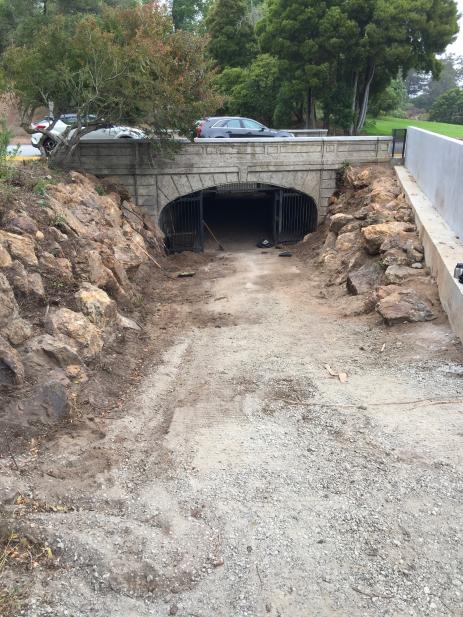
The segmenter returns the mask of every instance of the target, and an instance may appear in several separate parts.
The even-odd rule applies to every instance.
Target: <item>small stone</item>
[[[176,615],[178,612],[178,608],[177,604],[172,604],[170,607],[169,611],[169,615]]]
[[[35,235],[35,236],[38,241],[42,241],[44,238],[44,233],[39,230],[38,230]]]
[[[423,268],[423,264],[419,262],[416,262],[412,264],[411,267],[415,269],[421,269]]]

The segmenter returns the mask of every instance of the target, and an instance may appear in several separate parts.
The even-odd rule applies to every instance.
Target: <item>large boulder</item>
[[[50,276],[60,281],[69,282],[73,280],[72,264],[67,258],[57,257],[45,251],[40,258],[39,262],[41,270],[45,272]]]
[[[388,325],[406,322],[416,322],[432,320],[435,316],[429,302],[414,290],[405,288],[389,295],[383,299],[378,303],[376,308]]]
[[[408,232],[415,231],[415,226],[408,223],[395,221],[393,222],[381,223],[365,227],[360,231],[365,241],[365,249],[370,255],[374,255],[378,254],[383,243],[389,238],[403,232]]]
[[[37,224],[35,222],[28,214],[24,212],[20,212],[10,211],[3,220],[3,224],[6,230],[15,233],[23,234],[24,233],[35,235],[38,230]]]
[[[37,257],[35,253],[35,241],[28,236],[20,235],[0,230],[0,245],[7,249],[12,257],[19,260],[27,266],[36,266],[38,263]]]
[[[362,235],[360,231],[356,231],[348,233],[344,233],[338,236],[335,247],[336,251],[341,252],[346,252],[355,251],[364,246],[364,240]]]
[[[9,279],[14,290],[26,296],[32,296],[33,299],[43,301],[46,294],[41,275],[39,273],[27,271],[23,264],[19,261],[15,260],[8,271]]]
[[[48,318],[46,324],[47,329],[52,335],[62,334],[72,339],[76,342],[80,355],[86,360],[94,359],[101,351],[103,346],[103,340],[100,330],[84,315],[66,308],[61,308],[51,313]]]
[[[28,353],[35,353],[40,352],[44,354],[44,357],[52,359],[55,364],[64,370],[71,365],[80,365],[82,361],[77,351],[76,346],[72,339],[62,335],[54,336],[46,334],[35,337],[27,342],[24,350]]]
[[[66,418],[70,412],[71,406],[69,396],[69,381],[62,371],[58,370],[52,374],[43,382],[33,387],[28,397],[18,401],[12,401],[7,407],[5,420],[11,424],[31,427],[39,424],[52,425]]]
[[[401,249],[396,248],[386,251],[381,257],[382,263],[386,266],[398,265],[399,266],[407,266],[414,262],[412,262],[406,252]]]
[[[24,383],[25,374],[24,367],[19,354],[8,342],[4,337],[0,335],[0,385],[14,385],[18,386]]]
[[[33,329],[31,323],[24,319],[18,317],[9,321],[7,325],[3,330],[4,335],[6,336],[11,344],[16,346],[23,343],[32,336]]]
[[[385,281],[386,285],[391,284],[399,284],[408,279],[412,277],[423,276],[427,273],[423,270],[399,265],[391,265],[386,269],[385,276]]]
[[[82,286],[75,295],[77,306],[88,318],[91,322],[100,327],[104,327],[110,322],[115,321],[117,314],[117,303],[109,297],[105,291],[89,283],[83,283]]]
[[[363,294],[374,290],[381,283],[384,273],[382,267],[376,262],[371,263],[366,263],[357,270],[349,272],[347,279],[347,290],[353,295]]]
[[[129,270],[138,267],[139,265],[147,260],[146,247],[143,237],[132,229],[128,223],[124,221],[123,228],[127,241],[123,243],[118,243],[113,246],[114,255],[115,259],[122,263],[125,269]]]
[[[385,205],[395,199],[400,194],[400,190],[395,179],[392,175],[386,175],[374,180],[371,185],[370,196],[371,201],[381,205]]]
[[[1,330],[14,318],[19,315],[19,309],[12,289],[8,280],[4,274],[0,272],[0,328]]]
[[[342,227],[343,227],[354,220],[354,217],[348,214],[344,213],[339,213],[332,216],[330,221],[329,230],[335,233],[339,233]]]
[[[129,289],[130,285],[125,270],[119,262],[111,256],[105,256],[105,258],[114,268],[118,274],[117,279],[114,273],[103,261],[101,254],[95,249],[87,252],[87,264],[84,265],[84,271],[86,272],[90,282],[96,286],[104,289],[119,302],[126,304],[128,300],[128,295],[124,288],[126,283]]]

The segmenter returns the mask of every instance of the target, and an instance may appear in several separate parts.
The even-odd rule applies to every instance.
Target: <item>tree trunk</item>
[[[375,66],[373,63],[369,68],[367,75],[361,103],[360,108],[359,114],[356,125],[356,133],[358,134],[362,129],[364,125],[368,108],[369,92],[372,80],[373,80],[375,70]]]
[[[354,121],[356,112],[357,100],[358,78],[358,74],[357,70],[354,74],[354,80],[352,96],[352,102],[351,106],[352,118],[349,131],[349,135],[353,135],[354,133]]]
[[[310,128],[310,114],[311,108],[312,102],[311,104],[312,94],[312,90],[309,88],[307,92],[306,103],[306,113],[305,124],[305,128],[308,129]]]
[[[312,88],[309,88],[307,92],[307,99],[306,103],[307,109],[305,128],[309,129],[310,128],[315,128],[315,100],[313,94]]]

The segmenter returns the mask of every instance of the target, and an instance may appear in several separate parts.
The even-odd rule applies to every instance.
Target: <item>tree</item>
[[[336,114],[351,133],[357,133],[363,128],[371,95],[383,91],[401,68],[406,72],[413,67],[421,71],[438,71],[437,57],[453,39],[458,30],[455,0],[327,0],[323,3],[316,0],[269,0],[269,9],[262,23],[258,25],[262,48],[282,60],[286,68],[287,80],[293,84],[292,89],[296,93],[295,82],[306,95],[306,114],[312,125],[315,119],[315,96],[322,99],[327,122],[331,114]]]
[[[200,25],[206,14],[212,0],[171,0],[171,13],[175,30],[183,29],[184,30],[195,31],[200,29]]]
[[[206,25],[210,40],[208,48],[210,54],[220,68],[233,67],[245,67],[251,62],[256,52],[256,40],[253,26],[248,18],[246,0],[215,0],[211,7],[206,19]]]
[[[449,55],[439,60],[439,70],[435,76],[427,75],[427,81],[418,96],[414,100],[414,104],[422,109],[429,110],[438,97],[445,92],[459,86],[463,78],[463,57],[449,54]]]
[[[268,125],[272,123],[274,118],[275,102],[279,94],[280,86],[278,61],[267,53],[258,56],[250,66],[244,69],[238,67],[225,69],[220,75],[217,81],[220,91],[225,95],[229,95],[225,109],[227,113],[254,117]]]
[[[212,75],[205,57],[205,39],[183,31],[174,32],[171,20],[162,9],[150,5],[129,10],[105,9],[100,17],[94,15],[56,16],[43,25],[30,45],[11,47],[4,54],[3,67],[11,88],[21,103],[24,116],[23,126],[27,128],[35,109],[53,100],[55,116],[72,109],[79,115],[75,132],[63,134],[62,148],[72,149],[85,133],[110,123],[126,122],[144,126],[151,136],[167,140],[172,130],[188,135],[195,120],[215,109],[221,101],[212,88]],[[96,117],[91,125],[85,120],[90,116]]]
[[[409,102],[409,98],[407,92],[407,87],[402,75],[402,71],[400,70],[396,78],[392,79],[386,89],[373,96],[370,106],[370,110],[373,116],[377,116],[382,113],[391,113],[395,116],[401,117],[405,115],[405,111]]]
[[[463,90],[457,87],[452,89],[451,89],[439,96],[433,104],[430,113],[430,119],[435,121],[458,124],[463,124]]]

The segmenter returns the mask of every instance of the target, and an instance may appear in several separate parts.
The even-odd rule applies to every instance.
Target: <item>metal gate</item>
[[[393,129],[392,132],[393,141],[392,142],[392,158],[398,157],[403,159],[405,155],[406,139],[407,135],[407,131],[406,127],[401,129]]]
[[[169,204],[162,210],[160,220],[160,226],[165,235],[165,239],[166,249],[170,252],[195,251],[199,252],[203,250],[203,200],[202,191],[188,196],[177,199]]]
[[[316,230],[317,224],[317,209],[313,200],[308,196],[297,192],[285,190],[280,190],[275,192],[274,206],[274,239],[275,243],[285,243],[298,242],[308,233]]]

